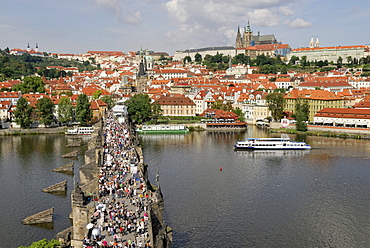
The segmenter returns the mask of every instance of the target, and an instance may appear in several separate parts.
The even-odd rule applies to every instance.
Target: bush
[[[55,247],[60,245],[60,242],[54,239],[53,239],[49,241],[45,239],[42,239],[42,240],[35,242],[34,242],[29,246],[21,246],[17,248],[55,248]]]

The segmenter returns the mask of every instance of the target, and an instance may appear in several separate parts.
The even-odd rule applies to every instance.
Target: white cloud
[[[294,13],[289,7],[283,6],[278,8],[279,12],[281,12],[283,15],[288,16],[292,16]]]
[[[137,23],[141,21],[141,12],[132,8],[130,8],[130,1],[124,0],[91,0],[95,3],[100,6],[102,6],[108,10],[111,11],[118,21],[130,23]]]
[[[14,26],[6,24],[1,24],[0,22],[0,29],[11,29],[16,28]]]
[[[257,25],[259,26],[264,26],[269,27],[276,26],[279,24],[279,20],[278,16],[274,13],[267,9],[256,9],[256,10],[249,12],[248,11],[248,16],[250,19],[251,23],[259,24]]]
[[[312,23],[305,21],[304,20],[300,18],[297,18],[291,22],[288,20],[283,23],[292,28],[300,29],[307,28],[312,26]]]
[[[216,43],[219,45],[225,44],[230,45],[235,43],[235,39],[236,29],[238,25],[245,25],[249,19],[252,26],[257,25],[260,27],[273,27],[281,24],[280,16],[290,16],[295,13],[287,6],[297,1],[295,0],[261,0],[257,1],[253,0],[230,0],[226,1],[222,0],[170,0],[163,4],[163,5],[172,21],[171,22],[173,29],[167,33],[169,39],[176,43],[179,42],[185,46],[200,44],[209,45]]]

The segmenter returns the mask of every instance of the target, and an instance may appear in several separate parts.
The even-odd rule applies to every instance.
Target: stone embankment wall
[[[85,153],[85,165],[80,168],[79,178],[80,176],[79,185],[76,186],[71,195],[71,201],[72,207],[71,218],[73,222],[71,246],[74,247],[82,247],[82,241],[86,234],[86,226],[90,221],[90,217],[95,211],[95,207],[85,203],[85,196],[89,195],[96,196],[99,194],[98,187],[99,168],[103,163],[103,126],[101,122],[95,125],[95,131],[92,135],[88,143],[88,149]],[[140,146],[139,146],[137,136],[132,135],[135,140],[131,143],[136,145],[134,147],[139,159],[139,165],[140,171],[145,179],[148,189],[155,191],[156,202],[150,205],[150,211],[149,234],[151,238],[151,247],[158,248],[171,247],[172,241],[172,232],[170,228],[164,224],[164,219],[163,215],[164,211],[164,204],[162,194],[159,187],[157,188],[151,184],[148,178],[147,166],[143,163],[143,154]]]

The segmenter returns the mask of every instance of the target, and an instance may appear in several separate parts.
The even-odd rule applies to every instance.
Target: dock
[[[65,193],[67,189],[67,180],[65,180],[63,181],[58,183],[43,189],[42,192],[49,193]]]
[[[53,220],[54,208],[49,208],[51,209],[48,209],[30,216],[22,220],[22,223],[25,225],[31,225],[36,224],[49,223],[53,222]]]

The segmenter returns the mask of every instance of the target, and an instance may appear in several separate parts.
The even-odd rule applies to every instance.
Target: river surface
[[[303,137],[289,136],[294,140],[305,140],[314,148],[310,151],[262,152],[234,151],[233,146],[237,140],[243,140],[248,137],[268,137],[262,130],[250,126],[246,133],[196,132],[185,135],[140,135],[145,161],[149,166],[149,179],[155,184],[155,174],[159,171],[159,180],[165,202],[165,215],[166,223],[173,228],[173,248],[192,247],[332,247],[369,247],[370,241],[370,159],[370,141],[316,137]],[[44,238],[51,239],[58,233],[71,225],[68,217],[71,211],[70,200],[70,192],[73,187],[73,176],[50,171],[74,160],[76,172],[84,163],[82,153],[87,146],[78,147],[80,154],[76,160],[60,156],[76,149],[65,147],[71,140],[62,135],[30,136],[0,136],[0,208],[2,212],[0,220],[0,247],[18,247]],[[51,207],[55,208],[54,223],[52,227],[29,226],[21,224],[21,219]],[[68,194],[64,196],[42,193],[42,189],[66,179],[68,180]],[[280,137],[276,133],[272,137]]]
[[[73,140],[62,135],[57,135],[49,134],[46,135],[0,136],[0,208],[1,212],[0,216],[0,247],[4,248],[8,247],[11,248],[23,245],[28,246],[34,241],[40,240],[44,238],[50,239],[54,238],[56,234],[71,226],[69,215],[71,211],[70,197],[70,193],[73,188],[73,176],[67,174],[52,172],[51,170],[71,162],[75,162],[75,172],[84,162],[83,152],[86,150],[86,141],[83,146],[75,148],[67,148],[66,145],[73,142]],[[36,226],[24,225],[21,223],[22,219],[54,206],[54,212],[53,225]],[[40,190],[67,179],[67,186],[68,192],[64,195],[59,195],[44,193]],[[79,153],[77,159],[67,158],[62,158],[62,155],[78,149]],[[79,173],[75,173],[76,179]]]
[[[151,181],[155,183],[155,174],[158,169],[160,176],[159,182],[165,199],[165,215],[166,223],[173,228],[173,247],[343,247],[370,247],[370,141],[316,137],[301,137],[289,136],[293,139],[305,140],[314,148],[310,151],[263,152],[233,151],[233,144],[238,140],[243,140],[248,137],[268,137],[265,133],[251,126],[246,133],[235,134],[229,133],[193,133],[186,135],[158,136],[141,136],[145,162],[149,164]]]

